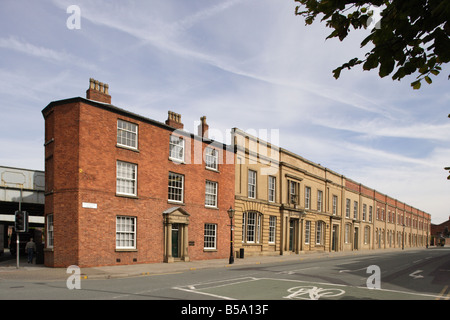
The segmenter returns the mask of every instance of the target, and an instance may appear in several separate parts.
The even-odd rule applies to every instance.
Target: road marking
[[[434,300],[440,300],[442,298],[446,300],[449,300],[450,295],[450,291],[447,295],[448,296],[444,298],[445,291],[447,290],[448,286],[447,284],[439,294],[439,296]]]
[[[261,291],[261,286],[257,284],[263,281],[271,281],[289,283],[298,283],[298,285],[286,289],[288,293],[286,297],[286,291],[283,291],[282,287],[270,291],[270,298],[273,299],[273,294],[276,290],[280,290],[278,299],[296,299],[307,298],[311,299],[326,298],[331,298],[339,296],[343,297],[347,294],[355,294],[348,292],[356,289],[365,291],[368,297],[372,297],[376,299],[382,299],[382,292],[400,294],[396,299],[410,299],[413,297],[437,299],[443,299],[448,300],[450,296],[450,292],[446,295],[447,285],[440,295],[385,289],[372,290],[366,287],[346,285],[333,283],[326,283],[287,279],[271,278],[264,278],[247,277],[245,278],[239,278],[201,283],[190,285],[172,287],[171,289],[183,291],[194,294],[199,294],[215,298],[230,300],[242,299],[239,294],[243,283],[248,283],[248,288],[252,287],[251,283],[255,283],[255,288]],[[226,295],[220,292],[219,288],[227,287],[231,288]],[[245,298],[252,299],[252,295],[250,291]],[[237,289],[233,289],[234,284],[239,286]],[[367,294],[366,289],[372,292]],[[376,295],[372,296],[373,291]],[[264,297],[257,296],[264,299]],[[237,291],[233,293],[233,290]]]
[[[181,287],[173,287],[172,289],[188,292],[198,294],[206,295],[206,296],[218,298],[226,300],[236,300],[236,299],[229,297],[222,296],[209,293],[203,292],[197,290],[193,290]]]
[[[409,276],[414,278],[415,279],[424,278],[422,277],[424,276],[420,275],[417,274],[423,272],[423,270],[416,270],[416,271],[410,274],[409,275]]]
[[[353,270],[340,270],[339,273],[350,272],[354,272],[362,270],[366,270],[367,268],[368,267],[364,267],[359,269]]]
[[[287,299],[295,299],[314,300],[318,300],[322,297],[334,297],[339,296],[345,294],[345,291],[341,289],[329,288],[319,288],[315,286],[298,286],[286,290],[291,294],[282,298]]]
[[[291,275],[299,272],[302,271],[313,269],[317,269],[321,267],[309,267],[311,268],[295,269],[297,270],[283,271],[276,273],[279,274],[286,274]]]

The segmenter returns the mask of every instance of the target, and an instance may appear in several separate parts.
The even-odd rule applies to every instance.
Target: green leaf
[[[436,76],[440,73],[438,70],[430,70],[431,73]]]
[[[312,24],[314,20],[314,16],[310,16],[306,18],[305,21],[306,25],[310,25]]]
[[[334,70],[333,71],[333,75],[335,79],[338,79],[342,70],[342,67],[339,67]]]
[[[392,58],[386,60],[385,58],[384,62],[382,59],[379,71],[379,76],[382,78],[390,74],[393,70],[395,63],[394,59]]]
[[[375,54],[372,54],[368,56],[365,63],[363,65],[363,70],[369,70],[373,69],[377,67],[379,63],[378,58]]]
[[[421,84],[420,80],[419,80],[412,82],[411,85],[412,86],[414,90],[416,90],[420,89],[421,85]]]
[[[429,84],[433,83],[432,82],[431,78],[429,76],[425,76],[425,81]]]

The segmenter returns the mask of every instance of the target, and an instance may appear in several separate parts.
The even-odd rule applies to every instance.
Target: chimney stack
[[[90,83],[89,88],[86,92],[86,98],[92,100],[98,101],[104,103],[111,104],[111,96],[110,96],[108,91],[109,87],[110,86],[92,78],[89,79]]]
[[[200,125],[198,127],[198,135],[206,139],[208,139],[208,133],[209,127],[207,123],[206,122],[206,116],[202,116],[200,119],[201,121]]]
[[[183,129],[184,127],[183,123],[181,123],[181,115],[176,113],[172,111],[168,111],[168,118],[165,122],[165,124],[175,128],[178,129]]]

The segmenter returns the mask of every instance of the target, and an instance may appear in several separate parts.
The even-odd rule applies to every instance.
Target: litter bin
[[[239,257],[240,259],[244,259],[244,248],[240,248],[239,253]]]

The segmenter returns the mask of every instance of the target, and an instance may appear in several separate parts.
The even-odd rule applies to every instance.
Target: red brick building
[[[431,224],[431,229],[432,245],[450,245],[450,218],[449,216],[449,220],[437,225],[433,224]]]
[[[45,209],[46,233],[45,264],[52,267],[66,267],[73,264],[82,267],[107,265],[183,261],[229,257],[230,231],[227,209],[234,205],[234,164],[227,164],[226,159],[233,159],[233,151],[227,149],[226,145],[208,139],[206,118],[202,116],[198,135],[184,131],[180,115],[169,111],[169,118],[163,123],[129,112],[112,105],[107,85],[91,79],[85,98],[78,97],[52,102],[42,110],[45,121],[45,162],[46,184]]]

